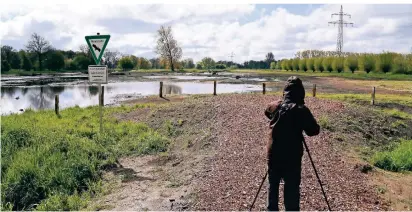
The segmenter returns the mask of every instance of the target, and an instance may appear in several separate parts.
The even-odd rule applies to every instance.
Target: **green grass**
[[[375,166],[387,170],[399,172],[400,171],[412,171],[412,140],[404,140],[400,142],[400,143],[390,150],[381,152],[377,152],[374,156],[372,160]]]
[[[412,80],[412,75],[400,74],[386,73],[378,73],[372,72],[368,74],[364,72],[360,71],[355,71],[355,74],[348,71],[345,71],[341,73],[335,72],[315,72],[309,71],[311,72],[295,71],[276,70],[264,69],[236,69],[234,70],[230,70],[230,72],[237,73],[246,73],[265,74],[288,75],[304,76],[325,77],[338,77],[350,79],[355,79],[366,80],[370,79],[381,80]]]
[[[402,105],[409,106],[407,107],[412,107],[412,96],[405,95],[389,94],[376,94],[375,97],[375,103],[379,104],[380,103],[396,103]],[[371,95],[369,94],[332,94],[320,93],[316,96],[320,98],[325,98],[338,100],[352,102],[356,103],[357,102],[370,102],[371,100]]]
[[[37,209],[44,210],[79,210],[87,204],[87,200],[95,194],[104,170],[114,166],[116,161],[120,156],[132,154],[148,154],[166,151],[168,146],[168,139],[144,124],[140,123],[118,121],[110,114],[130,111],[137,107],[150,107],[150,105],[139,105],[104,108],[104,133],[99,134],[98,107],[81,108],[77,107],[61,110],[61,118],[57,117],[53,111],[42,111],[36,112],[29,110],[19,115],[2,116],[1,128],[2,148],[1,187],[3,191],[1,195],[2,209],[25,210]]]

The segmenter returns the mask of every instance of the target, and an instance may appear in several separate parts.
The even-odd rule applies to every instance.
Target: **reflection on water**
[[[98,87],[85,84],[79,84],[80,85],[56,86],[20,87],[1,87],[1,113],[5,114],[17,112],[21,109],[26,109],[31,108],[36,110],[43,109],[50,109],[54,108],[54,96],[59,94],[60,108],[71,107],[77,105],[81,107],[98,104]],[[140,96],[157,95],[159,91],[159,82],[117,82],[115,83],[110,83],[104,86],[105,94],[104,96],[105,104],[111,104],[122,99],[122,96]],[[175,82],[177,83],[165,82],[163,89],[163,95],[178,94],[200,94],[213,93],[213,83]],[[260,85],[240,84],[217,84],[217,93],[229,93],[253,91],[259,91],[262,89]]]

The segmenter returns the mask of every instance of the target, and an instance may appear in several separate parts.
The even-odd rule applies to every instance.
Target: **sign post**
[[[89,83],[97,83],[99,92],[99,105],[100,127],[100,133],[104,132],[103,131],[102,117],[103,115],[102,106],[103,108],[102,101],[102,84],[107,84],[108,73],[107,72],[107,66],[100,65],[100,62],[103,55],[105,49],[110,38],[110,35],[100,35],[100,33],[96,33],[98,34],[94,36],[86,36],[85,38],[91,52],[92,56],[95,61],[96,65],[90,65],[88,68],[89,79]]]

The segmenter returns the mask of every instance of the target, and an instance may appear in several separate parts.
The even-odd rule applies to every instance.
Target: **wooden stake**
[[[214,91],[213,95],[216,95],[216,81],[214,81]]]
[[[316,84],[313,84],[313,97],[316,97]]]
[[[104,86],[102,86],[102,91],[101,95],[100,104],[102,106],[104,106]]]
[[[263,94],[267,93],[266,92],[266,85],[267,84],[263,83]]]
[[[375,87],[373,87],[372,92],[371,98],[372,97],[371,101],[371,105],[374,105],[375,103],[375,91],[376,91]]]
[[[160,82],[159,94],[159,98],[160,96],[162,99],[163,95],[162,93],[164,92],[162,92],[163,90],[163,82]]]
[[[59,95],[55,95],[55,112],[57,116],[60,116],[59,111]]]

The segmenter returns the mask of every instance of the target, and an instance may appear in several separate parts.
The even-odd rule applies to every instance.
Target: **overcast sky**
[[[249,5],[245,4],[219,5],[141,5],[134,3],[118,5],[98,4],[89,3],[85,0],[84,4],[56,5],[29,4],[19,5],[4,5],[6,1],[0,4],[0,37],[2,45],[10,45],[17,49],[23,48],[31,34],[35,32],[48,39],[55,48],[69,50],[78,50],[79,45],[86,44],[84,36],[99,33],[112,35],[107,48],[119,50],[124,53],[151,58],[155,56],[154,49],[157,29],[163,24],[172,26],[175,37],[182,48],[184,59],[189,57],[197,61],[206,56],[210,56],[216,60],[230,60],[229,55],[233,51],[235,55],[233,61],[240,62],[247,60],[259,60],[264,59],[266,53],[273,52],[275,59],[290,58],[296,51],[307,49],[336,50],[337,26],[328,26],[328,21],[335,21],[337,17],[331,18],[331,14],[339,12],[341,5],[282,5],[278,4],[266,5]],[[352,18],[345,17],[346,21],[354,23],[354,27],[344,27],[344,51],[359,52],[372,52],[393,51],[405,53],[410,52],[412,47],[412,5],[347,5],[343,4],[344,12],[351,14]]]

